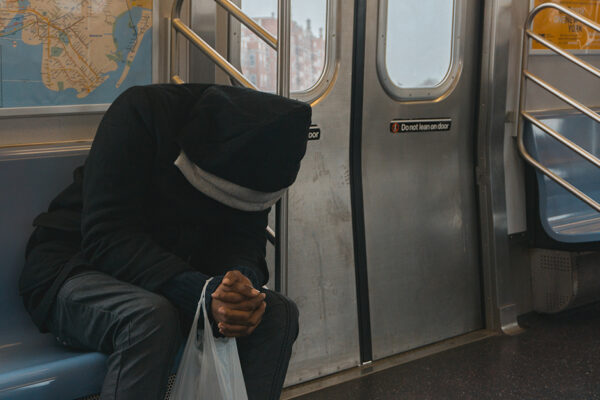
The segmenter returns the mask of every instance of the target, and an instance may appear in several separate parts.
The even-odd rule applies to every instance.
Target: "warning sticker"
[[[390,131],[395,134],[402,133],[425,132],[448,131],[451,129],[452,120],[449,118],[439,118],[437,119],[418,119],[396,120],[391,121],[390,126]]]
[[[555,9],[544,9],[535,17],[533,25],[533,32],[545,38],[551,42],[566,50],[600,50],[600,34],[580,23],[571,17]],[[566,7],[583,16],[596,22],[600,22],[600,3],[596,0],[555,0],[552,2]],[[537,50],[549,50],[545,46],[532,39],[532,49]],[[538,6],[548,1],[546,0],[534,0],[534,6]]]

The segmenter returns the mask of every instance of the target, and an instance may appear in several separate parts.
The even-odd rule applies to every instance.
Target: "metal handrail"
[[[271,47],[277,50],[277,94],[284,97],[290,97],[290,40],[291,18],[291,0],[278,0],[278,37],[275,38],[229,0],[214,0],[221,6]],[[178,73],[179,54],[178,39],[179,32],[206,55],[222,70],[238,83],[247,88],[258,90],[247,78],[224,57],[205,41],[180,19],[183,0],[177,0],[173,5],[170,23],[171,41],[169,72],[170,79],[173,83],[180,84],[185,83]],[[276,232],[267,226],[266,233],[268,241],[275,245],[276,260],[275,271],[276,278],[275,289],[285,294],[287,293],[288,251],[288,196],[287,191],[278,202],[276,209]]]
[[[595,120],[596,122],[600,123],[600,114],[569,96],[565,94],[541,79],[528,71],[523,71],[525,77],[532,81],[545,90],[560,99],[567,103],[581,112],[585,114],[590,118]]]
[[[91,145],[92,141],[91,139],[74,139],[70,140],[53,141],[43,142],[18,143],[0,145],[0,150],[16,148],[25,148],[34,147],[49,146],[72,145]]]
[[[600,169],[600,160],[590,153],[571,141],[567,139],[563,136],[543,123],[538,119],[534,117],[530,114],[524,111],[522,114],[523,117],[531,122],[539,128],[564,145],[573,151],[577,153],[593,164]]]
[[[170,22],[171,26],[171,42],[170,61],[169,65],[170,69],[170,79],[173,83],[182,84],[184,82],[179,75],[175,73],[178,69],[178,37],[177,33],[181,33],[193,44],[213,61],[222,70],[238,83],[245,87],[257,90],[257,87],[248,80],[241,71],[240,71],[230,63],[218,52],[181,20],[181,11],[184,0],[176,0],[173,5]],[[238,7],[229,0],[213,0],[218,4],[272,48],[278,50],[279,45],[278,40],[246,14]]]
[[[173,5],[170,22],[171,28],[170,71],[169,73],[171,82],[178,84],[184,83],[183,79],[178,75],[179,69],[179,57],[178,34],[179,32],[207,56],[214,63],[238,83],[247,88],[258,89],[247,78],[224,57],[218,52],[181,20],[181,11],[184,0],[177,0]]]
[[[218,66],[229,75],[237,82],[245,87],[257,90],[257,87],[249,81],[246,77],[211,46],[190,28],[179,18],[176,18],[171,20],[172,27],[178,32],[182,34],[193,44],[214,62]],[[181,84],[185,82],[177,75],[172,75],[171,79],[173,83]]]
[[[277,93],[281,96],[286,97],[290,97],[290,65],[291,21],[291,0],[278,0],[278,24],[277,69]],[[275,257],[276,263],[275,267],[276,283],[276,290],[284,294],[288,293],[288,229],[289,201],[288,192],[286,191],[276,206],[276,236]]]
[[[528,120],[543,131],[600,169],[600,159],[590,153],[543,123],[525,110],[526,104],[526,82],[529,80],[597,122],[600,123],[600,115],[581,103],[552,86],[527,70],[530,38],[542,44],[554,52],[587,71],[600,79],[600,69],[574,56],[532,31],[532,23],[541,10],[552,8],[569,16],[600,33],[600,27],[597,23],[574,12],[565,7],[552,3],[545,3],[535,8],[529,15],[525,24],[523,41],[522,70],[519,105],[520,114],[518,130],[518,147],[521,154],[526,161],[595,210],[600,213],[600,204],[564,179],[540,163],[527,152],[524,143],[523,130],[524,120]]]
[[[254,21],[254,19],[250,17],[246,14],[235,4],[228,0],[215,0],[218,4],[226,10],[230,15],[234,16],[237,20],[243,24],[260,38],[268,45],[274,49],[277,50],[278,43],[276,38],[272,35],[260,25]]]
[[[564,58],[582,68],[591,73],[597,77],[600,77],[600,69],[596,68],[591,64],[584,61],[579,58],[572,55],[545,39],[541,36],[536,34],[528,29],[526,32],[527,36],[539,42]]]

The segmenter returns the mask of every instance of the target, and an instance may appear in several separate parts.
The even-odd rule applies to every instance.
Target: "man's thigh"
[[[117,338],[124,330],[137,329],[137,321],[143,320],[145,316],[160,310],[164,313],[176,313],[175,308],[163,297],[131,284],[116,279],[99,271],[85,271],[67,280],[59,291],[48,321],[48,328],[63,344],[73,347],[107,353],[112,353],[115,349]],[[165,318],[173,322],[173,318]]]
[[[298,309],[292,300],[281,294],[270,290],[265,290],[267,306],[261,322],[256,329],[251,335],[237,339],[238,347],[242,364],[253,365],[263,363],[279,363],[288,360],[280,360],[281,357],[285,358],[289,357],[282,354],[287,352],[298,336]]]
[[[267,306],[262,321],[253,333],[249,336],[237,339],[240,360],[249,393],[266,393],[277,394],[281,389],[291,354],[292,346],[297,337],[299,328],[298,321],[298,309],[292,300],[276,292],[265,290]]]

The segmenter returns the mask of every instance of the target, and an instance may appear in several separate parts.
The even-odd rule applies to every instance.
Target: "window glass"
[[[291,48],[290,52],[291,72],[290,88],[292,92],[299,92],[309,90],[316,84],[323,73],[326,54],[327,0],[292,0]],[[247,76],[255,76],[259,78],[256,84],[263,91],[275,92],[277,80],[277,53],[249,30],[242,26],[241,37],[241,62],[242,72]],[[273,35],[277,37],[277,0],[242,0],[241,9]]]
[[[433,88],[441,84],[445,79],[451,67],[453,47],[453,28],[455,5],[455,1],[443,0],[387,0],[387,16],[385,56],[385,65],[389,78],[397,88]]]

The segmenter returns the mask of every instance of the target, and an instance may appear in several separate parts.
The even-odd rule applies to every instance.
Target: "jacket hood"
[[[177,137],[177,141],[189,159],[203,170],[248,189],[264,192],[276,192],[288,187],[295,181],[300,167],[300,163],[305,154],[311,118],[311,107],[304,103],[275,95],[244,88],[223,86],[212,86],[203,92],[191,109],[188,122]]]

